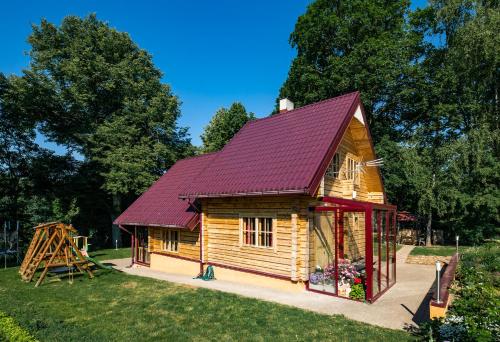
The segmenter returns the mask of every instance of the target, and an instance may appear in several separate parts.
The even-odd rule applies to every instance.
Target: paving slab
[[[235,282],[215,280],[211,281],[205,281],[182,275],[162,272],[139,266],[130,267],[130,259],[121,259],[104,261],[121,271],[130,274],[198,287],[227,292],[258,299],[292,306],[324,314],[334,315],[339,314],[358,321],[394,329],[401,329],[417,325],[428,317],[428,302],[432,286],[435,278],[434,267],[426,265],[406,264],[405,261],[413,246],[403,246],[397,253],[397,283],[385,293],[374,304],[368,304],[306,291],[291,293],[265,287],[253,286],[247,286]]]

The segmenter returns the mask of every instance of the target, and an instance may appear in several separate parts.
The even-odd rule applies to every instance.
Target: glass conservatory
[[[313,215],[309,234],[309,280],[307,287],[311,291],[362,301],[374,302],[378,298],[396,282],[396,206],[328,197],[324,197],[321,205],[311,208]]]

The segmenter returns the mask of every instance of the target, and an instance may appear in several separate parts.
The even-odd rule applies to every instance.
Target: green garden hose
[[[205,281],[214,280],[215,278],[214,273],[213,266],[209,265],[206,270],[204,274],[200,273],[195,279],[201,279]]]

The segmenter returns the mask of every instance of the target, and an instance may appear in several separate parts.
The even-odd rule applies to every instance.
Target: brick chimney
[[[288,98],[283,98],[285,99],[280,99],[279,106],[279,112],[281,113],[289,111],[294,109],[294,103],[289,100]]]

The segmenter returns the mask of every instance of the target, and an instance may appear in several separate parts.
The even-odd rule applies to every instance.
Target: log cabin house
[[[289,100],[280,100],[280,114],[248,122],[221,151],[180,160],[174,165],[121,215],[114,222],[132,235],[133,263],[168,272],[195,276],[212,264],[217,279],[278,288],[284,291],[310,291],[372,302],[396,282],[396,207],[387,204],[381,176],[371,138],[359,93],[355,92],[295,109]]]

